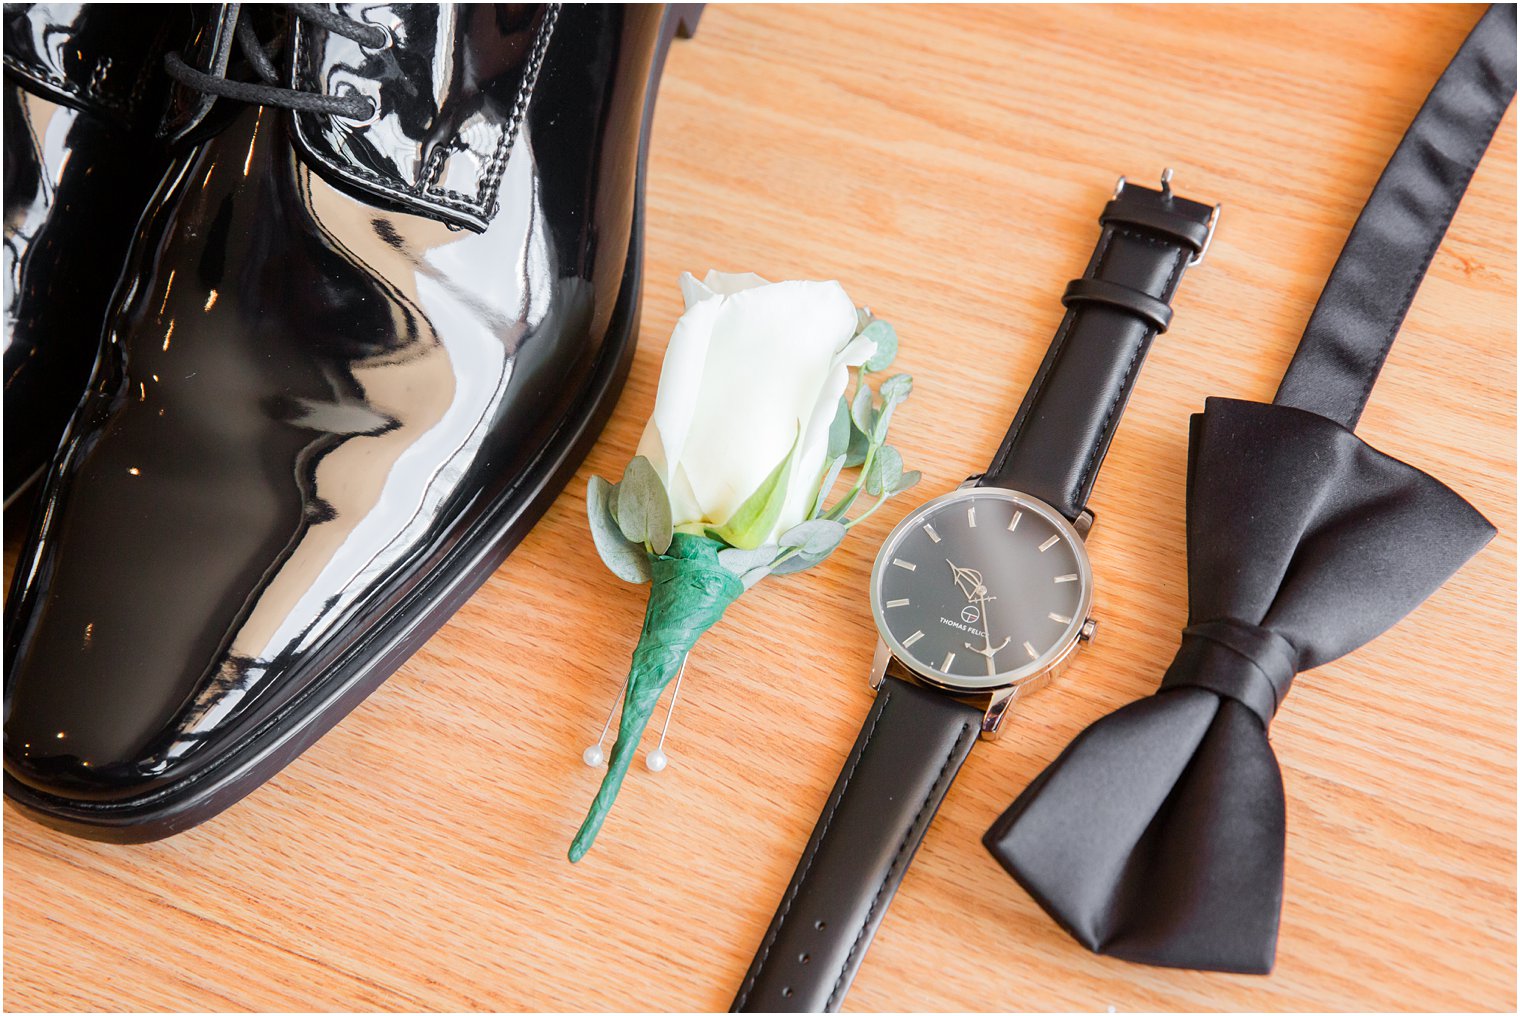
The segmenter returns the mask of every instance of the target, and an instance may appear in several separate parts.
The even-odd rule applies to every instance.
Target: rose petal
[[[672,466],[681,460],[696,410],[714,326],[722,312],[724,300],[701,300],[686,311],[677,322],[668,344],[656,396],[655,406],[640,443],[640,454],[646,454],[669,489]],[[658,447],[649,440],[652,432],[657,433]]]
[[[753,273],[725,273],[710,269],[703,281],[706,288],[717,294],[728,295],[770,284],[767,280]]]
[[[826,460],[829,430],[838,402],[848,383],[848,369],[841,364],[831,369],[817,396],[794,466],[793,479],[774,532],[767,536],[767,542],[773,542],[780,534],[807,519],[816,501],[817,488],[827,464]]]
[[[858,366],[874,355],[877,345],[874,340],[863,337],[856,337],[837,353],[833,362],[851,367]]]
[[[683,272],[679,280],[679,285],[683,298],[685,309],[689,309],[695,304],[704,300],[713,298],[719,295],[689,272]]]
[[[679,463],[672,467],[659,431],[652,420],[643,433],[636,453],[648,459],[664,485],[671,505],[673,526],[677,527],[703,519],[704,514]]]
[[[838,282],[784,282],[743,289],[723,299],[721,315],[714,321],[696,407],[679,458],[697,498],[712,522],[721,523],[746,500],[800,437],[809,450],[815,442],[812,421],[826,386],[834,391],[835,352],[845,346],[856,325],[855,308]],[[811,492],[822,466],[809,462],[803,470],[794,465],[792,483]],[[825,404],[826,417],[819,425],[824,443],[833,405]],[[794,525],[798,520],[792,512],[784,520]]]

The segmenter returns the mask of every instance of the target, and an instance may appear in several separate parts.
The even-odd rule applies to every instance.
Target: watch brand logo
[[[980,613],[975,605],[967,605],[961,612],[961,619],[968,624],[975,624],[980,618]]]
[[[976,636],[984,636],[983,630],[957,621],[943,616],[938,619],[941,624],[970,634]]]

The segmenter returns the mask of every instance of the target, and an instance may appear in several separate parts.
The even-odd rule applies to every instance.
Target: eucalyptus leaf
[[[889,446],[882,446],[877,453],[877,457],[881,464],[882,488],[887,491],[896,490],[903,477],[904,471],[904,463],[901,455],[896,449]]]
[[[878,444],[885,442],[892,417],[897,407],[907,399],[911,391],[912,381],[911,376],[904,374],[897,374],[883,381],[880,387],[883,404],[877,418],[871,440]]]
[[[724,525],[712,531],[725,543],[741,549],[756,548],[774,526],[784,505],[791,470],[799,438],[795,436],[793,443],[786,455],[754,492],[745,500]]]
[[[873,394],[869,386],[862,382],[851,406],[851,418],[857,430],[863,435],[868,436],[872,433],[876,416],[873,404]]]
[[[855,334],[859,334],[876,319],[868,307],[857,308],[857,323]]]
[[[768,565],[780,552],[780,547],[775,544],[768,544],[752,549],[725,548],[719,551],[717,556],[719,564],[725,569],[737,576],[743,576],[748,572]]]
[[[847,451],[850,442],[852,421],[850,407],[846,400],[841,396],[837,410],[829,430],[826,458],[831,460]]]
[[[778,576],[796,573],[819,564],[832,553],[832,549],[820,555],[812,555],[801,553],[788,558],[770,569],[770,573]]]
[[[922,478],[921,472],[917,470],[912,470],[903,472],[897,484],[892,487],[890,493],[895,494],[900,493],[909,489],[918,484]]]
[[[840,543],[847,531],[844,525],[834,520],[816,519],[801,523],[783,533],[778,542],[782,548],[798,547],[803,553],[814,556],[826,554]]]
[[[861,466],[866,459],[871,442],[869,437],[857,430],[852,425],[845,460],[845,466],[851,468]]]
[[[670,503],[662,482],[648,459],[642,456],[635,456],[627,466],[618,490],[616,505],[616,518],[621,532],[628,540],[647,544],[658,554],[664,554],[669,547],[673,533]]]
[[[898,340],[895,330],[891,324],[881,319],[873,319],[860,333],[861,337],[868,338],[876,342],[876,352],[861,365],[864,372],[876,372],[886,369],[895,359],[898,349]]]
[[[882,446],[877,450],[866,480],[866,492],[873,496],[879,496],[885,491],[890,492],[903,476],[903,461],[900,454],[891,446]]]
[[[910,374],[900,373],[891,376],[882,382],[879,387],[881,398],[886,405],[896,405],[906,401],[911,393],[913,380]]]
[[[826,497],[832,490],[837,481],[840,474],[846,463],[846,458],[845,454],[839,454],[831,460],[819,488],[812,510],[809,515],[810,519],[823,513]]]
[[[602,560],[613,574],[627,582],[640,583],[649,581],[651,577],[649,558],[642,544],[625,538],[613,516],[611,505],[616,499],[617,487],[594,475],[587,484],[587,502],[588,519],[594,544]]]

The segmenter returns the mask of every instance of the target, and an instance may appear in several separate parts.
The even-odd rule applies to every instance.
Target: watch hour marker
[[[1039,551],[1043,553],[1059,542],[1060,538],[1059,535],[1053,535],[1039,545]]]
[[[1074,574],[1068,574],[1056,576],[1053,581],[1056,583],[1064,583],[1077,581],[1079,575],[1072,573]]]
[[[910,600],[907,598],[891,600],[886,602],[885,606],[889,608],[895,607],[906,606],[910,605]]]
[[[1039,654],[1031,644],[1027,641],[1023,643],[1023,647],[1030,657],[1032,659],[1037,659]]]
[[[941,538],[931,524],[925,524],[922,528],[935,544],[941,542]]]
[[[944,672],[948,672],[955,658],[955,653],[949,652],[941,664],[939,669]]]
[[[916,571],[916,565],[912,563],[899,558],[894,558],[892,563],[896,566],[912,571]]]
[[[968,525],[971,529],[976,527],[975,505],[968,507],[967,511]]]
[[[905,648],[910,647],[919,640],[924,637],[924,633],[920,630],[918,630],[904,640],[903,645]]]
[[[1022,516],[1022,511],[1016,510],[1013,514],[1012,518],[1006,529],[1011,532],[1016,530]]]
[[[1071,618],[1067,616],[1063,616],[1053,612],[1048,614],[1049,619],[1060,624],[1070,624]]]

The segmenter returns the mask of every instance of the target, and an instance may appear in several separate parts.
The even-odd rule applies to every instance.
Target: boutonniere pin
[[[680,282],[686,307],[669,340],[653,410],[636,454],[617,484],[593,476],[586,491],[590,529],[599,554],[613,573],[629,582],[650,584],[645,619],[622,692],[622,717],[609,757],[602,748],[618,705],[615,701],[599,738],[583,755],[586,764],[608,770],[568,853],[573,862],[584,856],[604,823],[663,691],[676,682],[664,724],[667,730],[688,654],[698,640],[742,593],[767,576],[796,573],[825,560],[851,529],[920,478],[885,441],[894,411],[908,398],[913,380],[900,372],[871,383],[891,365],[898,341],[892,326],[855,307],[838,282],[793,281],[769,283],[755,275],[710,272],[703,281],[685,273]],[[666,766],[663,729],[659,746],[646,754],[646,768],[658,772]],[[838,497],[829,497],[849,469]]]

